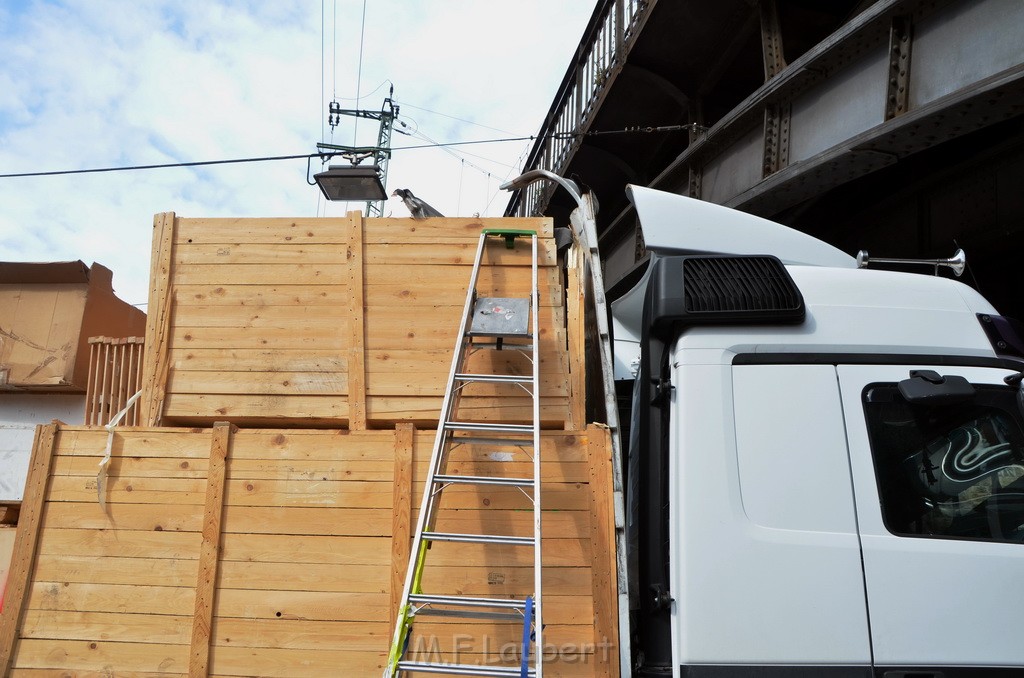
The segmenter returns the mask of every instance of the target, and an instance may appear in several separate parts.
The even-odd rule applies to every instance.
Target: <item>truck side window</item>
[[[939,406],[912,405],[902,398],[895,384],[871,384],[864,391],[864,404],[884,520],[887,529],[896,535],[1018,542],[1024,542],[1024,434],[1015,388],[977,385],[977,395],[971,402]]]

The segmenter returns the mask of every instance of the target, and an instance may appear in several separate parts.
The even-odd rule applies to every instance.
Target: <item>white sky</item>
[[[357,139],[349,117],[330,136],[326,103],[337,97],[343,108],[355,108],[363,0],[0,0],[0,174],[313,153],[317,141],[364,145],[376,144],[377,123],[361,120]],[[398,132],[415,130],[437,143],[535,135],[594,8],[594,0],[367,0],[359,107],[379,111],[391,80],[401,109],[393,146],[430,143]],[[169,210],[184,216],[332,216],[345,214],[346,205],[323,201],[318,188],[305,183],[306,160],[34,178],[0,178],[0,261],[96,261],[113,269],[115,292],[129,303],[146,302],[153,214]],[[387,191],[407,187],[447,215],[501,215],[509,195],[496,187],[520,169],[529,141],[452,147],[458,158],[440,149],[395,151],[390,164]],[[385,214],[409,215],[397,197],[385,204]]]

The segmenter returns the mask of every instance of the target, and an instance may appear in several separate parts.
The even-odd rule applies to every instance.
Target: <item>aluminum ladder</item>
[[[391,646],[383,678],[397,678],[407,673],[524,678],[542,678],[542,647],[540,447],[540,425],[538,291],[538,236],[534,230],[486,229],[481,232],[444,397]],[[423,574],[429,559],[428,551],[433,542],[512,545],[533,550],[533,593],[521,600],[431,593],[422,591]],[[512,620],[523,623],[520,666],[422,661],[405,658],[416,618],[432,616],[467,619]],[[501,486],[518,488],[532,506],[532,535],[470,534],[434,531],[445,488],[456,486]],[[496,245],[514,250],[519,237],[531,239],[531,290],[529,298],[479,297],[476,291],[485,250]],[[460,394],[470,384],[497,384],[525,390],[532,399],[532,420],[531,424],[469,421],[459,417]],[[451,450],[467,444],[525,452],[532,462],[533,477],[470,476],[446,473]],[[532,375],[470,373],[468,367],[469,359],[476,351],[518,351],[532,362]]]

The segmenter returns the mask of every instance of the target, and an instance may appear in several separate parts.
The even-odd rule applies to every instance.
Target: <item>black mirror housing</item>
[[[940,375],[932,370],[912,370],[909,378],[899,382],[898,389],[901,395],[911,404],[930,405],[942,405],[959,403],[972,400],[975,396],[975,387],[962,377],[951,375]]]

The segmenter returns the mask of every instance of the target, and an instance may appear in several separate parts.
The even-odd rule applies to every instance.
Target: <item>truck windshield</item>
[[[942,406],[912,405],[902,398],[895,384],[871,384],[864,390],[864,404],[885,525],[890,532],[899,535],[1024,542],[1024,436],[1015,388],[977,385],[977,396],[969,402]]]

